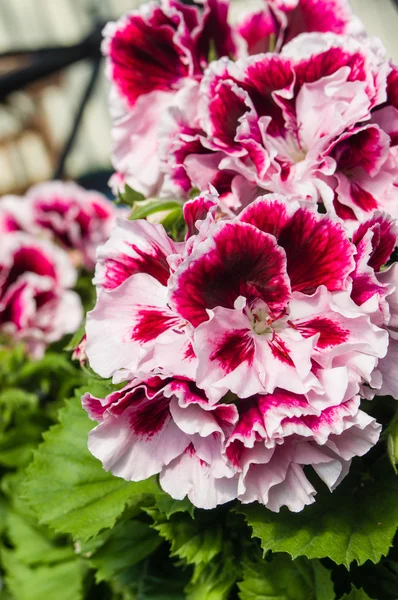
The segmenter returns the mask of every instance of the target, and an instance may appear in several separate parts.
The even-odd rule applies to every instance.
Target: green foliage
[[[239,571],[234,561],[232,545],[229,541],[223,544],[222,553],[217,555],[215,559],[201,562],[195,565],[194,571],[192,577],[185,590],[187,600],[201,600],[205,598],[208,600],[227,600],[230,592],[236,580],[239,576]]]
[[[371,600],[370,598],[362,589],[352,588],[352,589],[351,593],[344,595],[341,600]]]
[[[169,519],[173,515],[180,512],[188,512],[193,519],[194,515],[195,508],[188,499],[186,496],[182,501],[173,499],[167,493],[161,492],[155,497],[155,505],[158,511],[163,514]]]
[[[286,554],[273,555],[269,560],[262,559],[260,553],[252,552],[252,557],[246,559],[243,566],[243,574],[242,581],[238,583],[239,591],[239,599],[244,600],[334,600],[335,594],[330,572],[317,560],[310,561],[302,556],[294,561]]]
[[[136,191],[126,184],[123,192],[119,192],[117,203],[124,204],[133,207],[135,203],[145,200],[145,196],[139,192]]]
[[[221,552],[223,545],[223,534],[221,524],[212,518],[212,514],[198,511],[195,519],[185,513],[171,516],[169,519],[161,513],[147,508],[147,512],[154,518],[154,529],[165,539],[170,542],[171,550],[171,556],[175,556],[192,564],[209,563]]]
[[[259,538],[264,551],[287,552],[294,558],[304,556],[312,559],[328,557],[337,563],[348,567],[353,560],[361,564],[368,560],[376,562],[388,553],[398,526],[398,481],[387,461],[383,460],[378,463],[368,473],[350,474],[334,493],[322,492],[317,497],[316,503],[305,508],[302,512],[296,514],[283,509],[278,513],[274,513],[257,504],[249,505],[238,509],[246,518],[248,524],[252,527],[254,536]]]
[[[141,562],[155,551],[161,542],[161,539],[156,533],[148,524],[137,520],[133,520],[120,523],[113,529],[111,534],[105,542],[93,555],[90,560],[90,564],[96,569],[96,582],[111,581],[118,578],[122,578],[130,568]]]
[[[133,220],[143,219],[153,214],[167,212],[168,214],[172,211],[178,210],[179,213],[172,213],[177,215],[181,212],[182,207],[180,203],[176,201],[153,200],[149,200],[138,204],[135,204],[130,219]]]
[[[14,553],[3,548],[1,554],[1,558],[6,571],[5,581],[15,600],[42,600],[46,598],[60,600],[81,600],[83,597],[83,583],[84,571],[82,563],[74,559],[49,566],[42,566],[35,568],[30,567],[17,560]]]
[[[390,423],[386,432],[387,438],[387,443],[388,455],[392,466],[396,475],[398,474],[397,466],[398,462],[398,411]]]
[[[157,485],[153,479],[138,483],[127,482],[104,471],[100,462],[91,455],[87,448],[87,435],[93,424],[81,407],[80,398],[84,390],[78,390],[74,399],[67,401],[65,408],[60,411],[59,422],[44,434],[44,442],[36,452],[34,459],[27,472],[27,480],[25,486],[25,497],[38,516],[40,522],[48,525],[59,533],[67,533],[84,541],[95,535],[103,529],[112,527],[127,505],[138,504],[145,494],[157,493]],[[108,392],[109,388],[96,382],[94,390],[91,385],[91,390],[100,396]]]

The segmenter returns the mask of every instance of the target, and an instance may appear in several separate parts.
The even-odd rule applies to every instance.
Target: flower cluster
[[[185,203],[186,241],[177,243],[170,239],[161,226],[142,221],[120,220],[107,243],[99,249],[95,280],[98,302],[87,318],[86,350],[91,366],[99,374],[125,386],[103,399],[86,394],[82,402],[89,415],[100,424],[89,435],[89,449],[114,474],[134,482],[159,473],[161,487],[177,500],[187,495],[196,507],[211,508],[236,498],[245,504],[257,500],[276,512],[284,505],[297,512],[314,500],[315,490],[303,470],[309,464],[332,491],[347,473],[352,458],[366,453],[378,440],[381,427],[359,407],[361,395],[398,394],[398,379],[392,366],[397,353],[398,323],[397,264],[385,268],[397,242],[397,230],[390,216],[377,212],[359,227],[351,241],[339,219],[315,213],[302,198],[300,203],[272,193],[254,200],[236,216],[221,202],[214,190]]]
[[[116,218],[115,209],[105,197],[95,192],[89,192],[72,183],[49,182],[32,187],[24,197],[6,196],[0,199],[0,333],[16,341],[23,341],[31,355],[37,358],[42,355],[47,345],[58,340],[65,334],[75,332],[84,317],[79,296],[72,290],[77,280],[76,265],[91,270],[95,267],[95,248],[108,238]]]
[[[234,26],[228,24],[228,0],[206,0],[198,6],[186,6],[176,0],[163,0],[160,4],[151,2],[107,25],[104,32],[103,51],[107,58],[107,73],[111,83],[110,110],[113,121],[113,163],[117,172],[112,182],[118,187],[125,183],[145,195],[186,195],[191,188],[211,179],[219,191],[227,189],[239,198],[242,186],[278,191],[276,185],[270,186],[271,174],[285,172],[285,164],[296,163],[299,157],[311,150],[305,144],[313,134],[307,124],[304,141],[295,138],[294,131],[300,128],[301,108],[312,118],[313,102],[321,103],[327,95],[329,111],[340,100],[344,104],[336,117],[333,141],[357,120],[366,119],[366,108],[362,96],[351,110],[348,97],[355,96],[369,64],[362,64],[360,52],[352,61],[343,43],[330,57],[322,54],[328,44],[333,46],[333,38],[321,38],[324,32],[363,37],[362,26],[352,14],[347,0],[265,0],[261,9],[246,15]],[[306,78],[303,73],[307,68],[303,61],[290,59],[292,55],[302,56],[313,51],[323,55],[311,65]],[[380,92],[372,97],[373,105],[382,100],[383,69],[378,82],[367,81],[366,92],[371,96],[373,87],[380,86]],[[326,142],[317,152],[316,160],[321,161],[329,147]],[[236,72],[229,60],[239,60]],[[312,105],[303,109],[309,93]],[[314,37],[299,36],[305,32],[315,32]],[[196,169],[196,161],[200,161],[200,169]],[[224,169],[218,176],[216,169]]]

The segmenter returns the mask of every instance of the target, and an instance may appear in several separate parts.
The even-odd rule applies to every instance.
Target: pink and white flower
[[[163,112],[172,105],[185,88],[201,78],[204,69],[207,65],[210,51],[214,48],[217,56],[234,55],[236,48],[231,29],[227,23],[228,7],[226,0],[206,0],[202,13],[197,6],[191,7],[173,0],[158,4],[151,2],[124,16],[117,23],[108,23],[104,31],[103,51],[107,58],[107,72],[112,85],[110,107],[113,124],[112,134],[114,142],[113,163],[116,170],[123,175],[124,182],[147,196],[158,193],[162,179],[158,155],[158,127]]]
[[[308,33],[300,35],[283,47],[281,54],[272,53],[255,55],[235,62],[225,58],[211,63],[200,85],[196,106],[180,103],[163,118],[161,130],[163,168],[168,188],[183,197],[192,186],[202,189],[210,182],[220,189],[232,208],[239,211],[252,199],[266,192],[276,192],[312,205],[323,204],[327,211],[343,219],[351,234],[358,223],[367,220],[375,210],[382,210],[398,218],[397,155],[395,133],[398,129],[395,104],[396,75],[385,59],[383,49],[377,41],[330,34]]]
[[[243,15],[237,27],[238,34],[246,41],[248,53],[252,55],[280,49],[282,45],[287,43],[300,34],[306,32],[331,32],[341,35],[364,35],[364,29],[358,18],[352,12],[348,0],[266,0],[263,7],[257,11]]]
[[[95,191],[88,191],[72,182],[51,181],[33,186],[28,192],[25,199],[25,203],[29,208],[31,215],[31,229],[47,234],[51,239],[61,244],[63,248],[72,252],[77,264],[82,265],[89,270],[94,269],[96,258],[96,248],[107,240],[116,221],[116,210],[112,202],[100,193]]]
[[[82,402],[90,417],[100,423],[89,435],[89,448],[93,455],[100,459],[105,469],[128,480],[139,481],[160,473],[160,483],[164,489],[179,500],[186,496],[198,507],[211,508],[236,498],[238,483],[234,468],[228,465],[228,460],[222,453],[222,447],[227,435],[231,432],[238,419],[237,408],[233,405],[210,406],[204,394],[191,382],[181,380],[163,381],[156,377],[146,382],[134,379],[119,391],[111,393],[104,399],[99,399],[87,394],[83,397]]]
[[[159,473],[161,486],[177,500],[187,495],[196,506],[210,508],[235,498],[243,502],[259,501],[276,512],[284,505],[297,512],[313,501],[316,491],[304,475],[303,467],[309,464],[332,491],[347,473],[352,458],[366,453],[379,438],[380,426],[359,408],[361,390],[397,384],[384,376],[384,365],[394,335],[396,302],[395,267],[383,272],[397,238],[391,220],[381,214],[361,227],[351,243],[341,223],[274,194],[255,200],[237,216],[221,207],[214,192],[189,201],[184,211],[188,230],[185,243],[175,243],[167,237],[162,227],[143,222],[119,222],[108,243],[100,249],[96,278],[99,292],[96,306],[87,319],[87,355],[91,365],[100,375],[128,384],[103,400],[85,396],[82,404],[99,425],[90,435],[90,450],[116,475],[137,481]]]
[[[150,2],[127,14],[118,21],[107,25],[104,31],[103,51],[107,59],[107,74],[111,82],[110,109],[113,122],[113,164],[117,172],[111,184],[128,185],[148,197],[157,194],[168,196],[178,193],[186,196],[195,178],[186,175],[185,155],[207,154],[206,145],[201,145],[199,136],[204,134],[197,118],[197,103],[200,99],[199,84],[212,59],[227,57],[232,59],[243,58],[249,54],[278,49],[302,32],[334,32],[338,34],[363,35],[362,27],[352,14],[345,0],[295,0],[291,2],[267,0],[260,10],[249,14],[236,27],[228,24],[228,0],[208,0],[189,7],[175,0],[164,0],[159,4]],[[206,186],[211,181],[222,192],[221,181],[207,177]],[[217,169],[218,163],[216,157],[211,157],[211,168]],[[223,185],[231,187],[234,177],[227,178]],[[233,186],[243,185],[240,178]]]
[[[11,232],[0,237],[0,332],[16,341],[23,341],[31,354],[37,359],[42,355],[47,345],[60,339],[63,335],[74,332],[80,325],[83,315],[81,303],[77,294],[70,289],[75,284],[77,275],[68,256],[63,250],[47,240],[39,240],[25,232]]]

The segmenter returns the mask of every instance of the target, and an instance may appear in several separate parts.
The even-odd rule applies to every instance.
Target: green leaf
[[[199,188],[195,187],[194,188],[193,187],[189,193],[189,198],[192,199],[201,194]]]
[[[132,213],[130,217],[131,220],[136,220],[145,218],[153,214],[160,212],[176,210],[177,209],[181,212],[182,206],[178,201],[153,200],[149,200],[139,204],[141,205],[136,204]]]
[[[29,362],[22,367],[16,375],[17,381],[25,382],[25,379],[42,377],[44,376],[48,378],[51,372],[51,378],[76,374],[76,370],[66,354],[52,352],[48,352],[41,360]]]
[[[141,193],[136,191],[126,184],[123,192],[119,192],[119,196],[118,200],[120,204],[121,203],[128,205],[132,207],[136,203],[145,200],[145,196]]]
[[[161,542],[161,538],[156,533],[148,524],[135,520],[126,522],[122,522],[115,527],[105,544],[91,557],[90,564],[97,570],[96,575],[96,580],[98,583],[105,580],[110,581],[116,577],[123,576],[124,572],[143,560],[154,552]]]
[[[84,320],[80,327],[79,328],[64,348],[65,351],[74,351],[77,346],[79,345],[83,338],[85,334],[85,329],[86,325],[85,318]]]
[[[270,561],[265,560],[259,555],[250,560],[246,560],[243,566],[243,580],[238,583],[239,591],[239,599],[244,600],[335,600],[335,595],[330,571],[323,567],[319,561],[310,561],[301,557],[294,561],[287,554],[275,554]]]
[[[37,395],[20,388],[8,388],[0,392],[0,431],[3,430],[11,423],[14,413],[18,412],[18,420],[33,413],[37,410],[38,404],[38,399]]]
[[[239,507],[239,512],[245,515],[247,522],[252,528],[254,536],[259,538],[264,551],[287,552],[294,558],[301,556],[312,558],[321,558],[328,557],[337,563],[348,567],[353,560],[362,565],[367,559],[377,563],[382,556],[387,554],[398,526],[398,479],[394,474],[387,460],[382,460],[369,472],[362,475],[351,473],[333,494],[324,491],[318,495],[315,504],[306,507],[302,512],[295,514],[282,507],[280,513],[274,513],[259,504],[254,504]]]
[[[5,497],[1,492],[0,495],[0,535],[2,534],[4,530],[6,525],[6,521],[8,510],[8,505],[7,501]]]
[[[118,589],[122,591],[128,589],[131,595],[122,596],[124,598],[134,600],[187,600],[183,590],[189,579],[190,572],[176,567],[170,559],[168,555],[163,552],[164,548],[160,547],[158,551],[142,563],[134,566],[130,569],[129,573],[126,572],[122,581],[123,587]],[[119,581],[116,585],[121,585]],[[200,600],[205,600],[205,596]]]
[[[33,566],[41,563],[50,564],[55,563],[74,558],[74,552],[72,546],[58,545],[41,531],[29,522],[27,518],[15,512],[9,512],[6,525],[7,536],[14,548],[13,554],[17,561],[28,566]]]
[[[234,562],[231,542],[228,542],[223,545],[223,552],[214,559],[208,562],[203,562],[196,564],[192,578],[190,582],[185,589],[187,600],[223,600],[227,600],[231,589],[239,577],[240,572]]]
[[[43,425],[32,418],[31,422],[27,421],[19,424],[5,432],[0,434],[0,464],[9,468],[18,468],[26,466],[30,461],[34,450],[42,439],[42,431]]]
[[[166,515],[168,520],[173,514],[180,512],[188,512],[193,519],[195,508],[186,496],[182,501],[173,499],[172,497],[165,493],[161,493],[156,496],[155,503],[158,510]]]
[[[76,559],[51,566],[42,566],[35,568],[31,568],[19,562],[12,551],[3,549],[1,553],[2,560],[6,573],[5,579],[6,584],[16,600],[42,600],[46,599],[67,600],[79,600],[83,598],[83,582],[84,570],[81,562]]]
[[[340,599],[343,600],[371,600],[369,596],[361,589],[356,589],[358,588],[353,587],[351,592],[350,594],[346,594]]]
[[[153,526],[163,538],[170,542],[171,546],[171,556],[176,556],[184,560],[188,563],[197,564],[211,562],[221,551],[223,547],[223,538],[222,527],[214,517],[214,513],[203,511],[198,511],[195,520],[186,514],[180,514],[171,516],[168,520],[166,516],[151,509],[146,509],[155,521]]]
[[[387,434],[387,445],[388,453],[390,460],[392,466],[396,475],[398,474],[397,468],[398,460],[398,411],[390,423],[386,432]]]
[[[27,480],[24,487],[26,499],[37,515],[40,523],[47,524],[57,532],[69,534],[84,541],[95,535],[103,529],[112,527],[127,505],[138,504],[144,495],[158,492],[158,485],[153,478],[139,483],[128,482],[104,471],[100,462],[89,453],[87,446],[88,432],[93,428],[93,424],[81,407],[80,396],[85,390],[81,390],[74,399],[67,401],[65,408],[60,411],[59,423],[48,430],[44,435],[44,439],[27,471]],[[109,388],[96,382],[91,391],[96,395],[101,396],[109,392]]]

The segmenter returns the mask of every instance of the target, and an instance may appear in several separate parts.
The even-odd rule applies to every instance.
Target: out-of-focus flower
[[[75,332],[82,320],[83,313],[79,296],[71,289],[76,282],[77,274],[66,252],[48,240],[38,239],[27,233],[16,231],[0,236],[0,332],[10,337],[15,341],[23,341],[31,355],[38,358],[42,355],[47,345],[60,339],[63,335]]]
[[[50,181],[32,187],[28,192],[24,201],[31,213],[32,229],[39,233],[44,233],[70,252],[75,264],[84,266],[87,270],[91,270],[95,267],[96,248],[107,240],[115,223],[116,217],[116,209],[110,200],[98,192],[86,190],[72,182]]]

